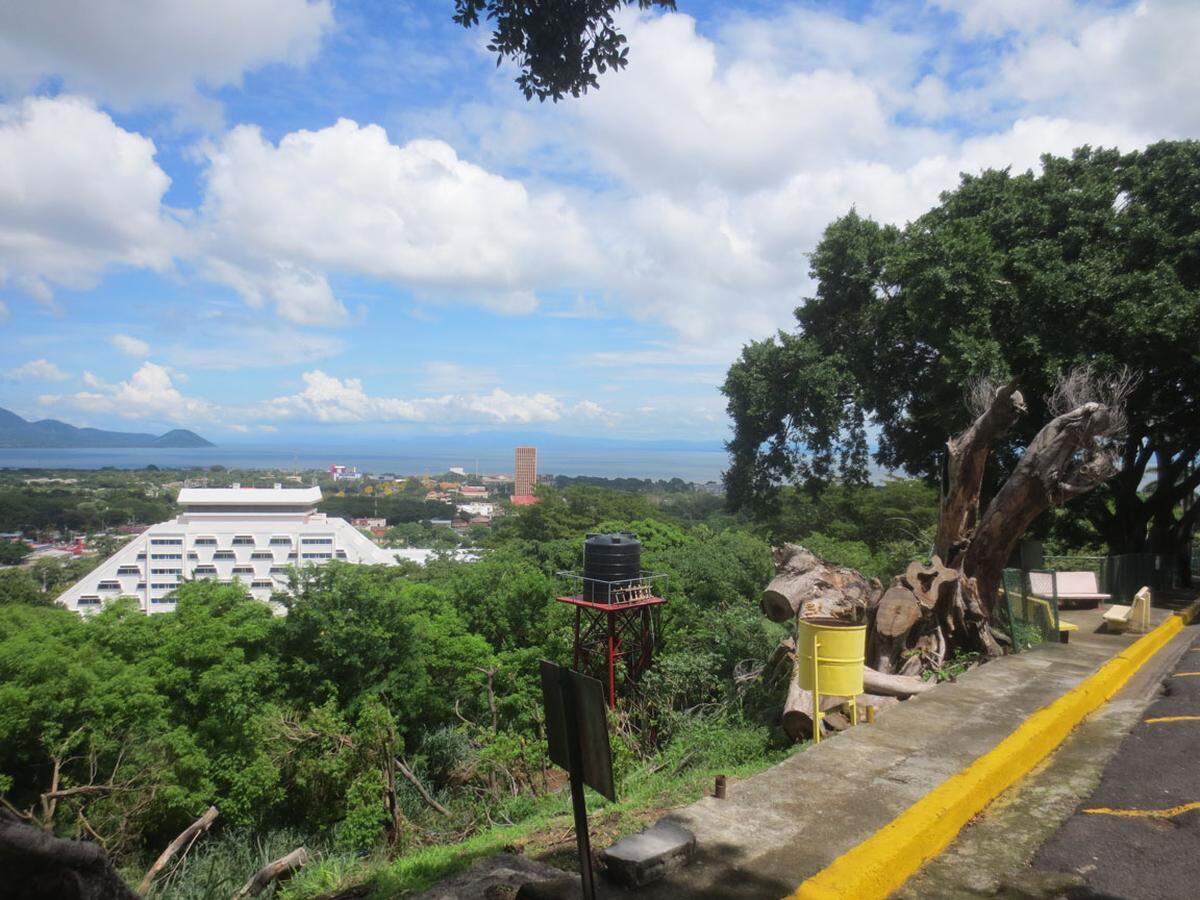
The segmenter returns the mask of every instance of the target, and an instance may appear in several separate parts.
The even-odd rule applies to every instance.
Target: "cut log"
[[[233,895],[233,900],[241,900],[245,898],[257,896],[270,885],[273,881],[288,876],[306,864],[308,860],[307,850],[303,847],[299,847],[286,855],[269,863],[255,873],[239,891]]]
[[[819,573],[811,570],[806,572],[783,571],[774,578],[763,592],[760,603],[763,613],[771,620],[777,622],[786,622],[798,615],[805,600],[810,598],[817,585]]]
[[[760,603],[764,615],[776,622],[787,622],[799,615],[811,617],[826,616],[852,621],[861,621],[870,592],[870,587],[864,578],[854,570],[825,564],[808,551],[794,545],[787,545],[776,552],[776,560],[782,560],[776,575],[763,592]]]
[[[794,678],[789,685],[789,690],[782,717],[782,726],[784,731],[794,743],[813,738],[812,722],[813,696],[811,692],[801,689],[798,682]],[[845,698],[823,696],[821,700],[821,712],[826,712],[839,706],[845,702]]]
[[[137,889],[138,894],[145,896],[149,891],[153,882],[167,864],[181,848],[190,847],[191,843],[210,828],[218,815],[218,809],[214,806],[210,806],[206,812],[182,832],[170,843],[145,874]]]
[[[875,611],[875,628],[881,634],[888,637],[903,637],[921,617],[921,608],[912,590],[897,581],[884,593]]]
[[[933,689],[936,685],[916,678],[897,675],[885,674],[869,667],[864,667],[864,690],[869,693],[904,698],[915,695],[925,693]]]

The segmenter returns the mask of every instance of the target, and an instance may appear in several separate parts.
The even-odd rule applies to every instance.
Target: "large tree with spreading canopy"
[[[948,459],[947,438],[963,433],[975,418],[963,396],[981,379],[1019,389],[1025,408],[993,442],[981,488],[986,496],[1017,466],[1021,451],[1059,410],[1052,408],[1062,375],[1085,366],[1103,382],[1128,368],[1137,378],[1124,405],[1127,421],[1116,455],[1120,470],[1077,504],[1113,552],[1183,553],[1190,541],[1200,504],[1190,502],[1200,484],[1200,340],[1200,141],[1161,142],[1133,154],[1082,147],[1069,158],[1045,156],[1040,174],[993,170],[967,176],[931,210],[903,228],[881,225],[852,211],[829,225],[810,260],[817,291],[795,310],[799,328],[749,345],[730,369],[724,387],[735,429],[726,484],[733,507],[771,505],[782,482],[819,484],[835,478],[864,482],[872,454],[877,464],[941,480]]]

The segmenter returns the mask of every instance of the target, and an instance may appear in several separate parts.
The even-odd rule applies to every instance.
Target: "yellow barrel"
[[[824,696],[855,696],[863,692],[863,676],[866,629],[865,625],[854,625],[831,618],[799,618],[797,650],[800,688],[810,691],[817,691]],[[816,663],[814,667],[814,643],[817,644]],[[818,682],[814,687],[814,673]]]

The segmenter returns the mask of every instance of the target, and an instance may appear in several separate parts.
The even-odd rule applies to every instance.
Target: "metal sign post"
[[[585,783],[612,801],[616,799],[612,775],[611,754],[607,730],[606,709],[603,685],[597,680],[546,661],[541,661],[541,677],[547,725],[547,740],[550,759],[569,773],[584,900],[595,900],[595,891],[584,788]]]

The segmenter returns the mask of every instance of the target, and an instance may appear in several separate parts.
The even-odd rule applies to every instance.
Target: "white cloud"
[[[268,327],[238,318],[217,320],[218,329],[196,328],[188,335],[189,343],[168,345],[162,353],[176,367],[217,371],[237,371],[245,369],[310,364],[345,352],[348,343],[342,338],[331,334],[307,332],[288,327]]]
[[[8,370],[5,374],[7,378],[16,381],[63,381],[71,377],[54,363],[43,358],[39,358],[25,363],[15,368]]]
[[[109,340],[110,344],[120,352],[128,356],[144,358],[150,354],[150,345],[145,341],[123,333],[119,333],[111,336]]]
[[[295,419],[328,423],[426,422],[440,425],[455,423],[524,424],[555,422],[570,416],[594,417],[599,407],[587,402],[571,405],[548,393],[513,394],[498,388],[484,394],[459,393],[412,399],[370,396],[359,379],[352,378],[340,379],[319,370],[303,373],[304,389],[298,393],[272,399],[256,407],[256,416],[273,421]]]
[[[146,362],[128,378],[114,385],[105,383],[89,372],[84,375],[85,384],[93,390],[66,395],[46,395],[39,398],[42,404],[48,406],[63,405],[95,413],[114,414],[124,418],[174,422],[185,425],[216,420],[219,412],[217,405],[205,399],[184,395],[174,384],[170,373],[166,368],[151,362]]]
[[[449,392],[476,391],[493,386],[499,381],[497,374],[490,369],[446,361],[436,361],[422,364],[421,388],[432,393]]]
[[[1010,32],[1036,32],[1047,28],[1064,29],[1077,21],[1079,12],[1073,0],[931,0],[931,6],[959,14],[961,31],[968,37],[991,36],[1003,35]]]
[[[1200,130],[1200,55],[1195,52],[1200,35],[1200,4],[1192,0],[1146,0],[1111,12],[1090,7],[1085,22],[1077,28],[1034,34],[1004,61],[997,89],[1001,95],[1013,95],[1037,108],[1101,122],[1115,122],[1153,132],[1158,137],[1194,137]]]
[[[30,90],[48,77],[60,77],[68,90],[83,92],[124,110],[143,104],[200,104],[197,85],[213,88],[239,84],[244,73],[272,62],[303,64],[315,57],[322,36],[333,24],[330,0],[155,0],[149,4],[111,0],[83,3],[66,0],[39,0],[0,4],[0,85],[11,91]]]
[[[0,300],[0,324],[6,323],[10,317],[10,311],[7,305],[4,301]]]
[[[530,192],[521,182],[501,177],[463,160],[443,141],[417,140],[402,146],[391,144],[383,128],[342,120],[323,130],[292,132],[273,145],[255,127],[237,127],[209,151],[201,224],[211,277],[233,286],[253,307],[271,302],[282,317],[303,324],[333,323],[345,319],[345,310],[330,286],[329,276],[342,273],[391,280],[425,298],[466,302],[503,312],[526,313],[537,307],[534,290],[553,286],[588,264],[593,252],[575,213],[559,194]]]
[[[12,282],[42,302],[51,301],[54,285],[84,290],[95,285],[106,270],[120,265],[166,271],[181,234],[175,222],[167,217],[161,204],[170,180],[155,162],[155,143],[141,135],[124,130],[86,100],[76,97],[31,98],[14,105],[0,105],[0,283]]]

